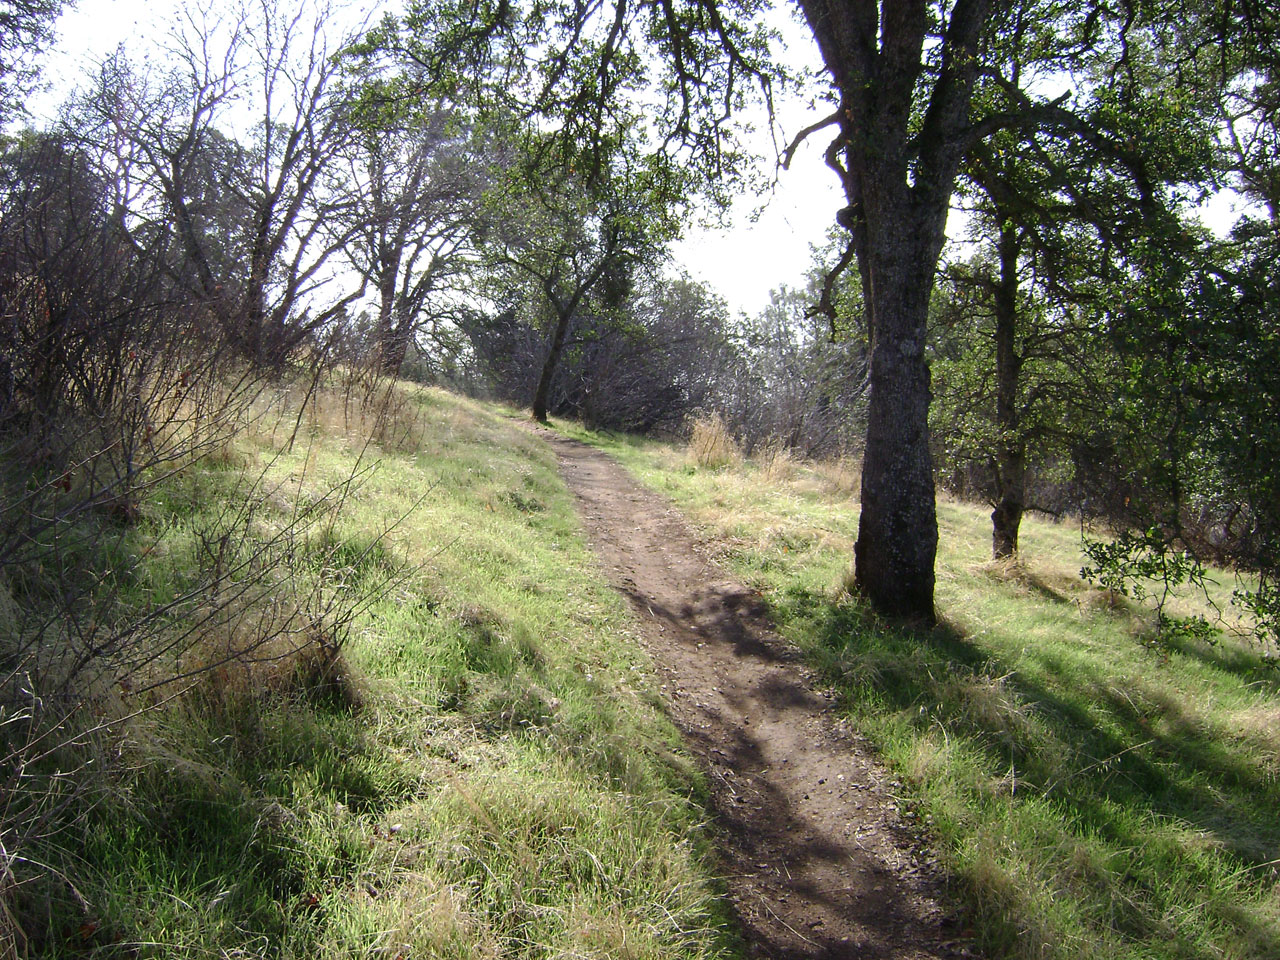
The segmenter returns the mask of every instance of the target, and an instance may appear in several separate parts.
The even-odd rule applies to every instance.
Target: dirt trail
[[[558,456],[562,474],[575,495],[589,535],[611,581],[633,604],[643,625],[645,641],[665,675],[664,691],[671,713],[709,773],[721,833],[723,868],[743,930],[755,956],[791,960],[803,958],[936,958],[972,955],[953,939],[935,875],[901,819],[892,795],[895,782],[859,739],[840,723],[811,675],[770,628],[760,599],[701,555],[688,528],[670,503],[638,486],[612,459],[590,447],[538,428]]]

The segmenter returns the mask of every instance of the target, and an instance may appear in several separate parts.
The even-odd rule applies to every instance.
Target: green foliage
[[[565,3],[431,3],[414,1],[398,21],[385,18],[358,49],[363,58],[390,56],[410,65],[420,81],[464,94],[477,111],[487,115],[537,117],[536,127],[547,134],[542,160],[593,178],[626,137],[645,143],[649,159],[689,178],[695,190],[725,205],[749,173],[747,159],[739,147],[740,111],[752,98],[767,97],[773,84],[784,82],[784,73],[769,53],[770,32],[761,20],[765,6],[757,0],[728,0],[722,3],[618,4],[604,9]],[[639,117],[648,119],[642,130],[631,130]]]
[[[1260,643],[1269,645],[1273,662],[1280,662],[1280,658],[1275,649],[1275,645],[1280,637],[1280,588],[1272,580],[1261,584],[1257,589],[1239,588],[1233,594],[1233,601],[1254,617],[1254,634]]]
[[[1202,563],[1186,551],[1175,549],[1156,527],[1141,533],[1128,532],[1109,542],[1082,537],[1082,549],[1089,562],[1080,572],[1081,577],[1106,589],[1119,596],[1131,597],[1140,604],[1154,599],[1157,620],[1155,641],[1161,643],[1174,641],[1197,640],[1209,643],[1216,642],[1219,630],[1201,614],[1185,617],[1172,616],[1165,609],[1179,587],[1190,587],[1207,596],[1208,573]]]
[[[3,28],[0,32],[0,122],[8,123],[24,112],[20,102],[21,95],[35,86],[37,75],[35,65],[41,51],[46,49],[53,37],[54,25],[65,4],[65,0],[18,0],[6,4],[3,14]]]
[[[1280,472],[1280,446],[1274,426],[1280,416],[1280,340],[1272,309],[1278,291],[1274,232],[1260,224],[1244,222],[1230,243],[1208,244],[1180,262],[1171,259],[1138,302],[1112,319],[1107,337],[1120,362],[1119,392],[1113,423],[1123,460],[1118,469],[1132,495],[1123,521],[1145,529],[1154,525],[1195,555],[1230,558],[1264,585],[1274,584],[1280,558]],[[1258,627],[1275,642],[1263,599]]]
[[[1002,445],[1020,451],[1027,477],[1021,495],[1041,510],[1060,513],[1079,505],[1070,499],[1074,477],[1073,450],[1097,425],[1096,410],[1105,403],[1104,363],[1094,350],[1094,338],[1078,311],[1056,305],[1033,288],[1017,291],[1012,342],[1016,376],[1007,397],[1011,414],[1003,424],[997,411],[1003,396],[999,380],[996,321],[989,291],[996,283],[995,266],[984,256],[952,266],[949,284],[935,292],[931,321],[933,358],[931,365],[933,400],[930,410],[930,430],[941,484],[960,496],[996,502],[1010,479],[1002,475],[998,454]]]

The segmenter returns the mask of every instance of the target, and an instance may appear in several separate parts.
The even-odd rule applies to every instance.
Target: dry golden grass
[[[847,496],[858,496],[860,492],[862,468],[861,459],[850,455],[846,455],[833,460],[814,461],[811,466],[815,474],[819,477],[825,492],[830,495]]]
[[[480,960],[503,956],[499,940],[483,916],[469,910],[465,893],[432,873],[404,867],[400,864],[326,904],[332,911],[349,913],[353,922],[346,924],[335,923],[330,928],[349,937],[352,930],[372,930],[371,942],[357,943],[341,940],[324,944],[321,953],[336,955],[361,947],[372,957],[474,958]]]
[[[758,458],[761,472],[768,483],[781,484],[789,482],[794,476],[796,471],[796,459],[788,446],[780,439],[773,439],[764,445]]]
[[[220,603],[213,601],[197,609],[188,625],[188,636],[172,638],[168,643],[177,645],[168,655],[155,656],[137,667],[128,667],[112,681],[112,689],[127,696],[121,711],[133,712],[146,704],[191,698],[216,709],[267,697],[291,700],[308,693],[322,693],[331,701],[356,710],[364,700],[364,690],[341,651],[341,640],[323,615],[306,609],[314,604],[316,596],[287,596],[286,590],[275,596],[259,590],[253,595]]]
[[[419,451],[427,437],[428,426],[412,393],[391,378],[370,375],[361,371],[339,371],[309,397],[306,409],[306,424],[313,431],[332,436],[339,435],[376,442],[384,451],[404,453]]]
[[[0,865],[0,956],[6,959],[23,957],[27,955],[27,939],[21,927],[14,916],[10,906],[10,902],[15,884],[8,866],[8,855],[0,845],[0,853],[4,853],[4,861]]]
[[[722,417],[717,413],[696,418],[691,425],[691,433],[688,448],[688,458],[694,465],[706,469],[718,469],[740,463],[742,458],[740,448],[730,433]]]
[[[1263,702],[1236,712],[1231,719],[1232,732],[1237,736],[1257,743],[1271,759],[1271,770],[1280,772],[1280,705],[1269,702]]]

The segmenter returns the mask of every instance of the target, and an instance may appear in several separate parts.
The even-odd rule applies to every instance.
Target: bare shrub
[[[342,653],[342,638],[333,634],[329,625],[314,622],[305,611],[296,608],[274,609],[269,605],[245,611],[240,619],[204,633],[185,653],[185,678],[170,678],[150,693],[158,703],[174,697],[188,698],[208,710],[224,710],[269,698],[293,701],[308,698],[321,698],[354,713],[365,703],[360,684]]]
[[[353,620],[404,574],[375,536],[353,544],[334,532],[338,515],[373,472],[368,461],[337,482],[272,481],[267,466],[226,471],[213,508],[207,504],[182,536],[144,523],[138,527],[95,512],[72,512],[52,529],[39,552],[10,550],[0,568],[0,788],[7,798],[0,827],[5,869],[13,871],[16,891],[61,885],[45,867],[69,821],[91,806],[91,792],[106,788],[123,765],[151,761],[137,756],[140,719],[177,702],[195,704],[205,711],[236,710],[266,698],[319,700],[344,710],[359,710],[364,697],[341,653]],[[19,941],[38,926],[22,896],[8,914],[0,909],[0,936]],[[134,565],[152,554],[164,558],[169,584],[153,589],[139,583]],[[199,459],[185,461],[186,470],[213,473]],[[111,744],[134,744],[125,751]]]
[[[17,952],[42,925],[26,891],[64,886],[47,864],[64,857],[58,839],[116,774],[133,719],[193,690],[297,690],[309,684],[344,703],[356,704],[340,654],[347,626],[395,569],[353,578],[350,568],[362,560],[347,545],[319,536],[369,473],[366,459],[345,479],[282,490],[242,440],[246,433],[269,434],[262,421],[285,416],[283,400],[314,395],[329,366],[324,350],[313,351],[292,390],[280,387],[278,366],[266,371],[242,360],[238,347],[220,339],[199,304],[185,299],[160,267],[165,251],[139,251],[120,237],[85,162],[61,142],[36,137],[17,152],[0,155],[0,793],[0,947]],[[185,514],[159,524],[164,512],[147,501],[153,490],[174,491],[178,476],[199,472],[224,478]],[[187,564],[173,562],[166,585],[148,584],[144,569],[167,551],[181,550],[195,542]],[[381,385],[359,399],[365,421],[399,422],[383,413],[398,397]],[[291,432],[270,428],[270,441],[283,450],[297,433],[297,419]]]
[[[376,367],[345,372],[341,384],[345,428],[349,432],[377,443],[383,450],[395,452],[410,452],[422,448],[426,434],[426,424],[422,417],[421,406],[415,402],[410,391],[392,376],[384,373]]]
[[[788,482],[794,475],[796,462],[789,446],[782,439],[774,438],[763,444],[757,455],[757,461],[764,477],[769,483],[778,484]]]

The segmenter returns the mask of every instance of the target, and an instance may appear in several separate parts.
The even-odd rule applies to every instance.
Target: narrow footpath
[[[898,812],[892,776],[837,716],[812,674],[770,627],[762,601],[702,555],[679,513],[661,497],[644,489],[604,453],[544,429],[533,428],[553,447],[607,577],[633,604],[642,624],[644,641],[664,674],[663,690],[673,717],[708,773],[721,837],[721,867],[753,956],[783,960],[854,958],[906,960],[973,956],[957,938],[932,863]]]

